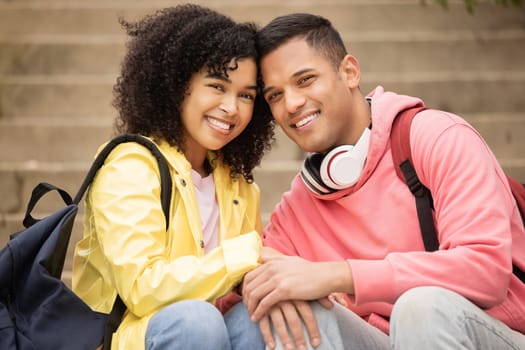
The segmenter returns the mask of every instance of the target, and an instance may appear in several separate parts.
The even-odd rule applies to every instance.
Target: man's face
[[[270,107],[276,121],[287,135],[305,151],[310,152],[324,152],[338,145],[356,142],[356,137],[351,132],[355,123],[352,116],[354,95],[350,89],[358,87],[354,78],[347,74],[343,64],[338,69],[325,57],[309,46],[304,39],[293,39],[279,47],[262,58],[261,63],[261,69],[264,85],[264,96]]]

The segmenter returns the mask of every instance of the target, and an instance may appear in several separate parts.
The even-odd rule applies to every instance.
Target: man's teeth
[[[318,117],[318,113],[314,113],[301,120],[297,123],[296,123],[295,127],[298,128],[304,125]]]
[[[228,124],[212,118],[207,118],[210,123],[211,124],[217,127],[225,130],[229,130],[232,126]]]

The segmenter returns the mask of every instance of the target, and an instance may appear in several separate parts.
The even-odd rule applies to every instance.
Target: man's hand
[[[309,303],[304,301],[284,301],[274,306],[269,310],[268,314],[262,317],[259,324],[262,335],[267,346],[273,350],[275,347],[275,340],[272,334],[271,325],[272,323],[278,337],[283,345],[284,349],[307,349],[306,338],[305,340],[301,319],[304,323],[309,337],[310,344],[316,348],[320,343],[320,334],[316,318]]]
[[[243,285],[243,298],[252,320],[259,321],[269,310],[273,306],[282,301],[293,300],[316,300],[327,296],[332,292],[353,292],[350,268],[346,261],[332,262],[311,262],[299,257],[286,256],[268,248],[264,248],[261,252],[261,260],[263,264],[245,275]]]

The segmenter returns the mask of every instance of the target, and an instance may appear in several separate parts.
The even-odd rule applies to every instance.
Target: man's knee
[[[419,311],[419,315],[423,311],[427,309],[431,310],[450,303],[450,300],[460,296],[446,289],[433,286],[424,286],[410,289],[401,295],[395,303],[394,306],[394,310],[405,310],[409,312]]]
[[[402,294],[396,302],[395,302],[391,316],[391,325],[393,329],[400,325],[404,325],[409,328],[431,326],[437,322],[445,322],[446,319],[450,319],[454,311],[453,302],[456,299],[462,297],[455,293],[443,288],[432,286],[425,286],[411,289]]]

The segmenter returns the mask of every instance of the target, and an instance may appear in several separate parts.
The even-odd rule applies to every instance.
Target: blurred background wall
[[[139,0],[0,0],[0,247],[4,246],[9,234],[19,230],[31,190],[38,182],[45,181],[58,185],[75,194],[98,146],[110,137],[115,110],[111,106],[112,90],[125,49],[126,37],[117,20],[120,15],[129,20],[137,19],[159,8],[179,4],[183,1]],[[366,93],[378,85],[399,93],[420,96],[430,107],[447,110],[460,114],[475,126],[486,139],[507,172],[525,183],[525,7],[495,5],[492,1],[479,2],[472,13],[467,12],[464,1],[449,1],[447,9],[429,0],[424,5],[418,0],[202,0],[193,2],[211,7],[238,20],[251,20],[262,26],[275,16],[293,12],[309,12],[326,16],[340,30],[349,51],[359,59],[363,71],[362,90]],[[261,187],[263,220],[267,221],[269,214],[300,168],[303,153],[277,129],[277,140],[271,152],[256,171],[256,180]],[[60,202],[51,198],[37,208],[36,213],[44,215],[57,208]],[[81,224],[79,214],[71,245],[80,238]],[[67,281],[71,262],[69,253],[64,276]]]

